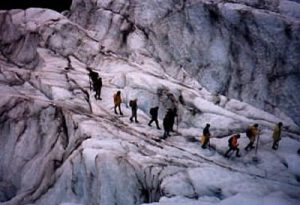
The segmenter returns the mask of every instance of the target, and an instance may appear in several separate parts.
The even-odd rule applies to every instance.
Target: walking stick
[[[256,145],[255,152],[255,157],[253,157],[253,161],[258,162],[258,158],[257,155],[259,142],[260,134],[258,134]]]

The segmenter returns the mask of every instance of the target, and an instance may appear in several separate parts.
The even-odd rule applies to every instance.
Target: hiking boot
[[[237,154],[236,157],[238,157],[238,158],[242,156],[239,154]]]
[[[121,115],[123,116],[123,113],[121,111],[120,114]]]
[[[116,115],[118,115],[117,111],[114,111]]]
[[[133,119],[131,118],[130,117],[130,121],[133,122]]]
[[[156,128],[159,130],[162,128],[158,127]]]
[[[135,120],[135,123],[139,123],[139,121],[137,120]]]
[[[151,124],[149,122],[148,125],[149,126],[151,127]]]

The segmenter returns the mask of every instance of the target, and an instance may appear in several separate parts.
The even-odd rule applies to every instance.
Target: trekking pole
[[[255,154],[255,158],[254,156],[253,161],[258,162],[257,151],[258,153],[258,147],[259,143],[260,133],[258,133],[257,142],[256,143]]]

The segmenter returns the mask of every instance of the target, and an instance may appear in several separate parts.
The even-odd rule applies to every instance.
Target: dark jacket
[[[152,118],[153,119],[157,119],[158,117],[158,111],[159,107],[154,107],[150,109],[150,114]]]
[[[210,137],[211,133],[210,135],[209,127],[207,126],[206,126],[203,131],[203,135],[206,137]]]
[[[133,100],[130,100],[129,105],[132,109],[133,110],[137,110],[137,99]]]
[[[172,113],[169,111],[168,111],[163,120],[163,125],[165,130],[171,130],[173,124],[172,123]]]

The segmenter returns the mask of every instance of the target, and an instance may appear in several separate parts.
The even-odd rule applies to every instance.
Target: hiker
[[[97,72],[93,71],[92,70],[92,69],[88,67],[87,70],[89,70],[89,78],[90,86],[90,90],[94,89],[94,85],[97,80],[99,76],[99,74]]]
[[[272,136],[273,140],[273,144],[272,149],[277,150],[279,145],[279,141],[281,140],[281,131],[283,124],[284,123],[280,122],[276,125],[275,126],[273,130],[273,134]]]
[[[255,141],[256,137],[258,134],[258,124],[255,124],[247,128],[246,132],[246,136],[248,137],[250,141],[248,145],[245,148],[246,151],[253,150],[251,149],[255,148],[253,145]]]
[[[95,97],[96,100],[102,100],[100,96],[101,94],[102,83],[102,79],[97,72],[93,71],[92,70],[91,68],[87,68],[89,71],[89,76],[90,88],[91,92],[93,90],[96,92]]]
[[[101,96],[100,98],[102,86],[102,78],[100,77],[98,77],[95,82],[94,85],[95,93],[96,91],[95,98],[97,100],[102,100]]]
[[[203,133],[202,138],[203,136],[203,141],[202,148],[205,149],[207,148],[207,144],[209,143],[211,134],[210,135],[209,127],[210,129],[210,124],[207,123],[205,128],[203,129]]]
[[[229,151],[236,151],[236,157],[240,157],[238,145],[239,145],[238,142],[239,137],[240,139],[240,134],[235,134],[233,135],[232,135],[228,141],[228,144],[229,148],[225,154],[226,159],[227,158],[230,157],[227,155],[231,152]]]
[[[133,99],[135,100],[130,100],[129,104],[130,108],[131,106],[132,114],[130,118],[130,121],[133,122],[133,118],[135,118],[135,122],[138,123],[139,121],[137,119],[137,108],[138,110],[137,103],[137,99]]]
[[[156,124],[157,129],[161,130],[160,129],[158,119],[158,113],[159,107],[152,107],[150,110],[151,119],[148,124],[150,127],[152,123],[155,122]]]
[[[122,101],[121,96],[121,91],[117,91],[117,93],[115,93],[113,97],[114,101],[114,110],[115,114],[118,114],[116,108],[117,110],[117,106],[119,109],[120,115],[124,115],[123,114],[121,110],[121,105]]]
[[[171,120],[172,116],[172,109],[168,109],[168,110],[163,120],[164,133],[163,138],[164,139],[168,137],[169,136],[170,136],[169,132],[171,131],[171,127],[172,123],[171,125],[172,118]]]
[[[182,95],[180,94],[178,98],[178,100],[184,107],[186,105],[185,101]]]

